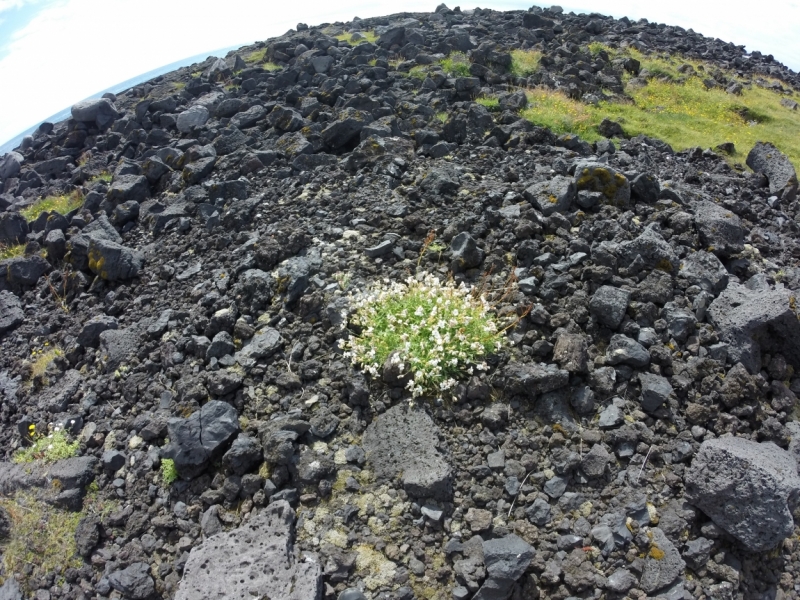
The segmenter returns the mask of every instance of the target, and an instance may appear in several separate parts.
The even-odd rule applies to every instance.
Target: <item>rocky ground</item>
[[[3,261],[0,288],[1,491],[9,500],[25,490],[64,510],[84,510],[75,535],[80,560],[63,572],[5,571],[2,598],[322,598],[357,599],[784,598],[800,596],[800,547],[793,517],[800,495],[797,405],[800,359],[797,177],[790,162],[771,146],[758,144],[747,158],[753,172],[733,168],[714,150],[679,151],[647,137],[588,143],[573,136],[557,136],[520,118],[525,86],[547,85],[588,101],[620,93],[623,73],[638,65],[588,55],[589,41],[699,58],[719,67],[718,85],[729,71],[782,92],[800,88],[799,76],[765,56],[675,27],[534,8],[528,12],[458,11],[441,6],[434,12],[307,27],[217,60],[175,71],[114,97],[80,103],[66,122],[46,125],[0,161],[0,243],[27,243],[24,255]],[[343,357],[337,342],[347,336],[348,293],[415,272],[419,268],[475,284],[485,279],[498,291],[514,276],[516,286],[496,307],[500,316],[523,315],[486,373],[459,384],[454,402],[407,402],[407,391],[366,377]],[[11,463],[13,452],[29,443],[31,424],[38,433],[58,424],[80,441],[78,456],[48,465]],[[79,191],[84,205],[64,216],[48,212],[29,224],[18,212],[42,196]],[[470,54],[470,77],[407,77],[413,66],[429,65],[455,50]],[[538,48],[545,54],[541,70],[525,80],[507,75],[511,49]],[[353,46],[334,35],[369,30],[378,40]],[[473,100],[484,93],[500,95],[500,111],[492,114]],[[167,484],[159,467],[172,459],[180,478]],[[246,62],[255,50],[279,70]],[[432,230],[443,249],[421,252]]]

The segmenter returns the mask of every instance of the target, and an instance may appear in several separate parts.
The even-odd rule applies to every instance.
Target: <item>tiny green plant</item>
[[[63,350],[56,346],[51,347],[47,341],[42,348],[35,349],[31,352],[31,356],[29,380],[32,382],[36,380],[40,381],[43,385],[49,385],[47,378],[47,369],[56,359],[63,356]]]
[[[499,111],[500,109],[499,99],[494,97],[480,97],[475,101],[479,104],[485,107],[488,111],[493,112]]]
[[[179,477],[179,475],[173,459],[165,459],[167,458],[161,460],[160,471],[163,483],[168,486],[175,482]]]
[[[351,322],[361,329],[361,333],[340,342],[346,356],[374,377],[379,377],[387,361],[408,380],[406,388],[414,398],[422,396],[440,397],[454,387],[459,379],[488,368],[482,358],[502,348],[504,336],[486,298],[463,284],[457,285],[451,280],[443,281],[431,274],[423,272],[402,282],[392,282],[386,279],[371,290],[353,298],[354,315]]]
[[[350,284],[351,278],[351,274],[343,272],[338,272],[333,275],[334,279],[338,284],[341,290],[346,290]]]
[[[20,244],[5,246],[7,245],[0,244],[0,260],[18,257],[23,255],[25,248],[25,244]]]
[[[39,435],[35,430],[35,426],[31,425],[29,435],[33,442],[31,446],[18,451],[12,456],[12,461],[20,464],[33,462],[37,460],[49,463],[68,458],[72,458],[77,454],[80,444],[78,440],[70,442],[65,431],[59,426],[54,427],[52,431],[46,435]]]
[[[454,52],[445,58],[439,61],[443,69],[448,75],[456,77],[470,77],[470,61],[467,55],[461,52]]]
[[[352,33],[346,32],[335,36],[336,39],[343,41],[353,46],[368,42],[371,43],[375,43],[378,39],[378,35],[373,31],[359,31],[357,36]]]
[[[82,206],[84,199],[80,190],[76,190],[68,194],[64,194],[56,196],[49,196],[41,199],[30,206],[20,211],[20,213],[27,221],[31,222],[37,219],[39,215],[45,212],[57,212],[64,215]]]

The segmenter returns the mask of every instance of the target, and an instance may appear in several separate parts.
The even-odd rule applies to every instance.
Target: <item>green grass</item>
[[[422,273],[418,278],[410,277],[403,283],[385,282],[374,287],[371,291],[353,298],[353,305],[356,310],[351,322],[361,329],[360,333],[342,341],[342,347],[347,349],[346,356],[374,377],[380,378],[385,363],[390,357],[398,372],[409,378],[406,387],[413,397],[424,396],[440,397],[455,386],[458,380],[472,374],[474,369],[483,370],[486,366],[477,362],[501,347],[504,337],[485,299],[465,287],[456,287],[452,281],[443,283],[433,275]]]
[[[33,381],[39,379],[46,385],[48,384],[46,376],[46,371],[56,358],[63,356],[63,351],[57,347],[44,347],[40,349],[34,349],[31,354],[30,373],[29,381]]]
[[[34,442],[32,446],[26,448],[22,448],[13,455],[12,461],[19,464],[30,463],[38,460],[47,463],[51,463],[60,460],[73,457],[77,454],[80,445],[79,441],[69,442],[68,438],[63,429],[58,429],[47,435],[38,436],[33,428],[31,432]]]
[[[106,183],[110,183],[114,177],[108,171],[104,171],[99,174],[92,177],[87,183],[93,183],[99,181],[105,182]]]
[[[438,62],[449,77],[470,77],[470,62],[468,57],[465,53],[459,52],[454,52]]]
[[[800,165],[800,116],[779,104],[784,96],[758,86],[746,87],[740,96],[727,94],[723,89],[706,89],[702,81],[709,69],[700,63],[674,58],[669,59],[649,57],[630,51],[651,74],[658,73],[659,77],[650,79],[644,87],[626,85],[632,77],[625,76],[627,99],[599,103],[596,107],[571,99],[561,92],[545,89],[533,89],[528,92],[529,106],[521,114],[533,123],[551,128],[555,133],[574,133],[591,142],[601,138],[596,128],[605,117],[619,122],[628,136],[643,134],[665,141],[678,151],[697,146],[712,148],[724,142],[734,142],[737,151],[733,159],[742,160],[757,141],[771,141],[796,165]],[[692,63],[700,76],[688,76],[678,71],[678,66]]]
[[[69,568],[80,568],[84,562],[77,554],[75,539],[75,533],[80,520],[86,515],[82,512],[70,512],[58,509],[36,499],[33,494],[20,492],[13,499],[5,498],[0,500],[0,505],[8,513],[11,523],[11,535],[3,545],[3,553],[2,560],[4,573],[8,576],[23,575],[22,587],[27,589],[28,579],[37,578],[51,572],[61,575]]]
[[[186,83],[184,82],[172,82],[172,86],[175,91],[181,91],[185,89],[186,87]]]
[[[39,200],[32,205],[20,211],[20,214],[29,222],[34,222],[43,212],[57,212],[64,215],[82,206],[84,199],[82,194],[78,189],[72,193],[46,197]]]
[[[517,49],[511,51],[512,61],[509,72],[516,77],[527,77],[533,74],[539,69],[539,65],[542,53],[535,50],[525,50]]]
[[[484,107],[491,112],[496,112],[500,110],[499,99],[494,97],[481,97],[477,99],[476,98],[476,102]]]
[[[162,480],[167,487],[177,480],[179,476],[173,459],[162,459],[160,469]]]
[[[349,32],[345,32],[334,36],[337,40],[345,42],[353,46],[368,42],[370,43],[374,43],[378,40],[378,36],[375,32],[370,30],[371,31],[362,31],[358,32],[363,38],[356,40],[352,40],[353,33]]]
[[[24,253],[25,248],[25,244],[21,244],[8,246],[0,244],[0,260],[2,260],[22,256]]]

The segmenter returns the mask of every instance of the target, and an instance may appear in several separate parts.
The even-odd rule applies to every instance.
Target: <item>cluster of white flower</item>
[[[481,358],[502,347],[503,336],[485,298],[474,294],[464,283],[457,286],[451,281],[443,282],[433,274],[424,273],[401,282],[385,280],[371,290],[350,299],[354,314],[350,322],[361,328],[361,333],[341,342],[345,355],[374,377],[379,377],[388,358],[396,371],[409,378],[407,386],[413,397],[425,395],[439,396],[455,387],[459,378],[487,368]]]

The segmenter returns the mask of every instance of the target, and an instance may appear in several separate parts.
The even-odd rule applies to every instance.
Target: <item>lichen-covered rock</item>
[[[602,163],[580,162],[576,165],[574,182],[578,191],[600,192],[603,196],[603,202],[622,209],[629,208],[631,196],[631,188],[630,183],[624,175],[608,165]]]

